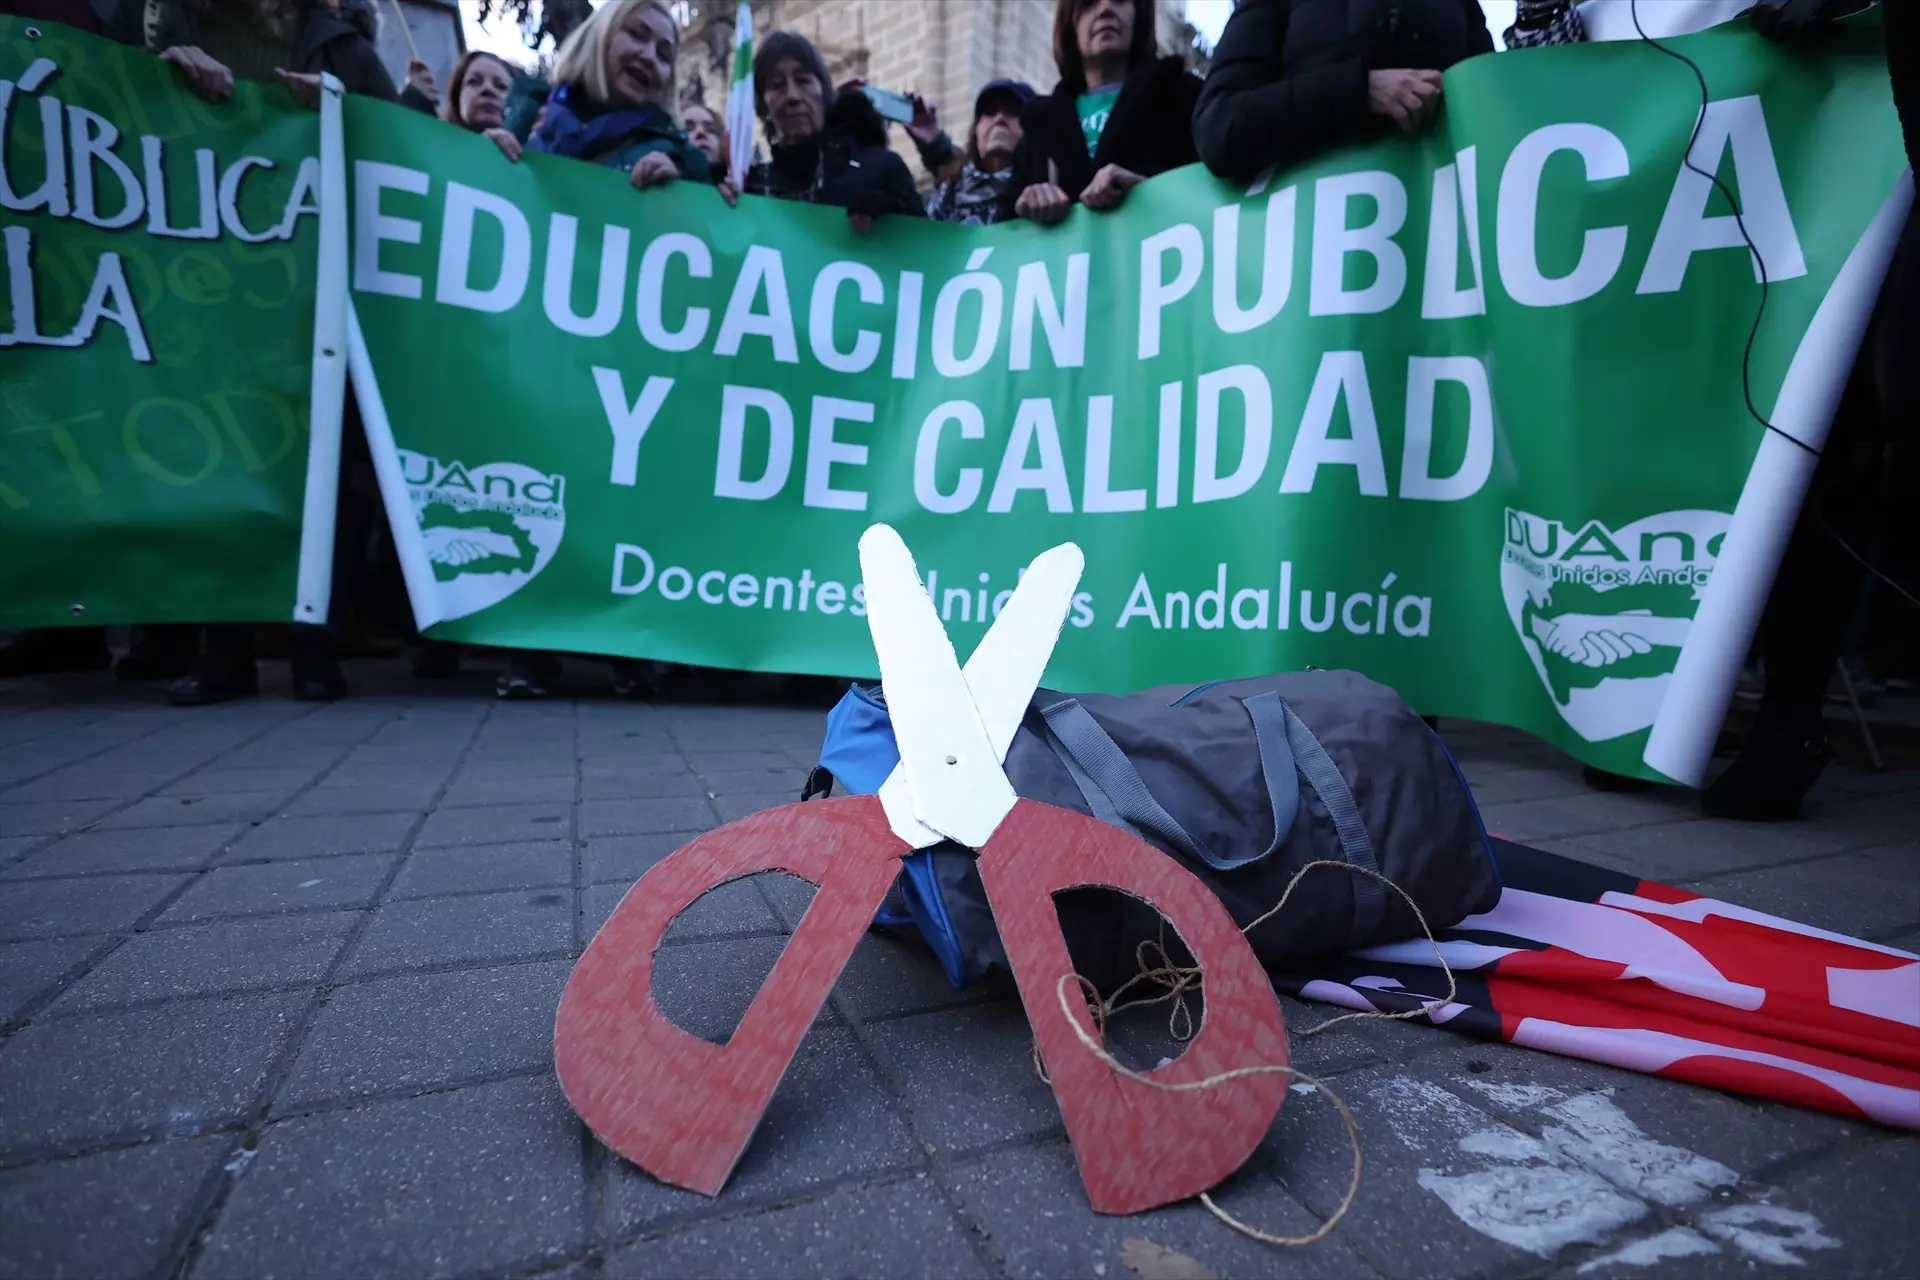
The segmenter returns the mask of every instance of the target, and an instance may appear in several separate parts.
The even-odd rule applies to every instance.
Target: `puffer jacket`
[[[1444,70],[1476,54],[1493,52],[1492,39],[1478,0],[1241,0],[1221,36],[1191,124],[1200,157],[1216,175],[1247,182],[1269,167],[1289,165],[1338,146],[1393,132],[1394,123],[1369,108],[1369,72],[1393,69]]]
[[[887,146],[884,122],[865,95],[856,91],[843,95],[829,108],[821,134],[802,143],[773,145],[771,161],[753,166],[747,176],[746,191],[775,198],[831,205],[847,209],[849,213],[871,216],[892,213],[925,218],[924,205],[906,162]]]

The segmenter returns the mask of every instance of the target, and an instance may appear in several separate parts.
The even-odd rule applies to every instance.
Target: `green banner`
[[[1609,769],[1693,776],[1699,736],[1663,732],[1717,716],[1805,482],[1805,453],[1764,432],[1746,402],[1817,444],[1885,261],[1885,229],[1907,195],[1876,21],[1856,21],[1810,50],[1773,47],[1737,26],[1675,41],[1706,78],[1643,44],[1593,45],[1474,59],[1447,74],[1445,116],[1428,135],[1341,150],[1240,191],[1192,168],[1139,186],[1118,212],[972,230],[890,217],[862,236],[835,210],[747,198],[731,210],[705,187],[633,192],[621,174],[545,155],[510,164],[486,141],[380,102],[348,98],[339,132],[276,90],[238,86],[233,104],[202,104],[156,59],[55,27],[0,19],[0,534],[0,625],[287,617],[325,607],[323,520],[334,482],[320,432],[339,361],[330,334],[350,291],[355,383],[420,621],[448,639],[760,669],[871,675],[854,543],[875,520],[902,530],[963,653],[1039,549],[1072,539],[1089,565],[1048,681],[1059,688],[1118,690],[1316,665],[1357,668],[1394,685],[1422,711],[1517,724]],[[327,250],[321,202],[351,206],[351,247]],[[1688,152],[1738,196],[1744,227]],[[351,189],[321,176],[344,144]]]
[[[0,627],[92,623],[287,619],[293,616],[308,449],[309,383],[314,320],[319,116],[295,106],[286,91],[237,84],[232,103],[207,104],[185,89],[173,68],[146,54],[50,24],[0,17],[0,485]]]
[[[1069,539],[1085,548],[1088,571],[1048,677],[1057,688],[1116,691],[1317,665],[1356,668],[1395,686],[1421,711],[1522,725],[1605,767],[1635,773],[1764,433],[1743,402],[1742,359],[1759,296],[1755,264],[1722,197],[1681,161],[1698,116],[1694,160],[1736,192],[1770,284],[1750,363],[1753,403],[1770,407],[1823,299],[1903,170],[1876,26],[1866,22],[1810,53],[1781,50],[1736,27],[1677,41],[1712,87],[1704,117],[1694,75],[1653,48],[1623,43],[1478,58],[1447,74],[1445,118],[1425,137],[1340,150],[1241,192],[1194,167],[1143,184],[1115,214],[1076,211],[1064,225],[965,229],[891,217],[861,236],[838,210],[745,199],[733,210],[704,187],[634,192],[621,174],[542,155],[511,165],[490,145],[374,102],[350,101],[345,120],[355,183],[352,288],[419,528],[416,607],[446,638],[781,671],[872,674],[854,545],[867,524],[888,521],[904,535],[964,656],[1035,552]]]

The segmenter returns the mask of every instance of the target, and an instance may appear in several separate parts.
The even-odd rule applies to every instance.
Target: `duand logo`
[[[1501,571],[1502,594],[1514,629],[1563,719],[1587,741],[1603,741],[1652,726],[1730,523],[1727,513],[1699,510],[1671,511],[1612,528],[1595,519],[1577,526],[1508,508]]]
[[[564,476],[543,474],[519,463],[497,462],[474,466],[399,449],[403,472],[438,589],[444,620],[458,618],[483,610],[514,594],[541,572],[555,554],[565,531]]]

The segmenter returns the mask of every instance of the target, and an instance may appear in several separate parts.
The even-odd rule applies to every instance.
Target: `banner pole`
[[[401,30],[412,61],[422,61],[406,13],[399,0],[389,0],[395,19]]]
[[[416,625],[422,633],[441,619],[442,613],[431,563],[428,559],[391,427],[356,311],[349,298],[346,308],[349,365],[356,399]]]
[[[1911,170],[1898,181],[1851,252],[1816,311],[1787,369],[1770,420],[1777,431],[1765,432],[1649,736],[1642,758],[1649,767],[1687,786],[1701,786],[1744,660],[1811,481],[1821,449],[1859,348],[1914,194]],[[1807,446],[1803,448],[1780,436],[1781,431]]]
[[[319,244],[315,267],[315,311],[309,403],[309,444],[293,622],[320,625],[327,623],[331,591],[346,375],[347,243],[346,181],[342,110],[343,84],[323,72],[320,105]]]

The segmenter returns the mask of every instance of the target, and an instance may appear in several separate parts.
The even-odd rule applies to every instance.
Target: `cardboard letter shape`
[[[857,796],[785,805],[703,834],[652,868],[630,890],[585,951],[565,986],[555,1019],[555,1062],[560,1086],[577,1114],[612,1149],[662,1181],[713,1196],[723,1187],[754,1132],[800,1042],[898,875],[905,846],[892,832],[877,798]],[[651,982],[656,952],[672,920],[710,889],[769,869],[790,872],[819,886],[814,900],[728,1043],[716,1046],[670,1023],[652,1000]]]
[[[1055,893],[1080,886],[1107,886],[1148,902],[1173,925],[1203,971],[1203,1023],[1184,1053],[1167,1066],[1145,1074],[1165,1084],[1191,1083],[1244,1067],[1287,1064],[1288,1050],[1280,1008],[1266,972],[1222,903],[1203,883],[1171,858],[1129,834],[1074,812],[1022,798],[994,834],[979,858],[981,878],[1066,1125],[1092,1208],[1103,1214],[1131,1214],[1192,1197],[1213,1188],[1237,1169],[1263,1139],[1285,1096],[1288,1078],[1278,1071],[1240,1077],[1205,1089],[1174,1093],[1118,1074],[1092,1054],[1069,1025],[1059,994],[1061,980],[1074,972],[1053,899]],[[1066,985],[1073,1018],[1098,1039],[1081,985]]]

